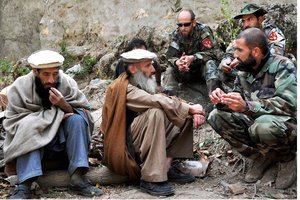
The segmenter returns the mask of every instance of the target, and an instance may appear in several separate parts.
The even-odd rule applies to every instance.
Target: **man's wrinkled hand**
[[[205,111],[201,105],[199,104],[193,104],[195,105],[190,105],[189,112],[191,115],[198,114],[205,115]]]
[[[204,115],[200,114],[194,114],[193,117],[193,124],[194,128],[197,128],[203,124],[204,124],[205,120],[205,119]]]

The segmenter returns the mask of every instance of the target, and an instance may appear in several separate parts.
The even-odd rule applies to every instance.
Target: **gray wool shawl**
[[[8,93],[8,105],[5,114],[5,120],[3,121],[3,125],[6,131],[6,135],[3,147],[4,155],[4,161],[8,162],[22,155],[45,146],[54,138],[64,117],[64,112],[59,108],[52,105],[51,109],[44,109],[41,103],[41,99],[36,92],[35,79],[33,72],[30,73],[17,79],[12,85]],[[85,96],[78,88],[76,81],[61,71],[59,73],[60,84],[57,89],[61,92],[67,102],[75,109],[89,109],[89,104]],[[93,124],[91,116],[89,112],[85,112],[89,121],[88,132],[90,135],[93,130]]]

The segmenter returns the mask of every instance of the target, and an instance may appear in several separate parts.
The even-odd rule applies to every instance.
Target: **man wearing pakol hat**
[[[121,54],[121,56],[127,66],[126,72],[123,73],[115,80],[108,87],[102,113],[102,123],[99,131],[104,135],[104,163],[109,169],[118,174],[128,176],[131,181],[140,180],[140,189],[153,195],[162,195],[166,196],[174,194],[174,189],[168,182],[187,183],[196,180],[192,175],[182,173],[175,165],[171,166],[172,158],[193,158],[193,124],[195,129],[204,123],[204,110],[200,104],[190,105],[174,97],[170,97],[160,94],[156,94],[156,83],[152,76],[156,72],[151,61],[157,56],[153,53],[142,49],[137,49]]]
[[[242,30],[250,28],[258,28],[262,30],[265,34],[268,40],[268,44],[270,49],[270,53],[280,55],[284,55],[286,43],[285,37],[281,30],[274,24],[269,21],[271,20],[264,20],[264,16],[267,12],[266,10],[259,6],[255,4],[247,4],[241,9],[240,13],[233,18],[236,19],[241,20],[242,26]],[[223,88],[227,91],[230,91],[233,87],[233,83],[238,71],[235,70],[235,68],[238,63],[238,60],[234,59],[233,55],[234,53],[234,45],[235,41],[232,41],[230,45],[227,48],[223,58],[219,66],[220,73],[220,78],[223,84]]]
[[[62,72],[59,68],[63,63],[64,59],[59,53],[49,50],[41,50],[29,56],[28,61],[32,68],[32,72],[24,76],[18,78],[12,85],[8,93],[8,103],[3,124],[7,133],[5,139],[3,148],[5,162],[15,162],[19,184],[10,198],[15,199],[25,199],[30,198],[30,191],[31,183],[43,174],[42,167],[42,159],[54,159],[64,156],[63,158],[69,161],[68,170],[70,176],[69,191],[74,192],[86,196],[99,196],[103,193],[101,189],[92,186],[84,176],[89,167],[88,160],[89,141],[91,132],[93,131],[93,124],[91,116],[87,110],[89,108],[89,104],[83,93],[78,89],[77,84],[72,78]]]

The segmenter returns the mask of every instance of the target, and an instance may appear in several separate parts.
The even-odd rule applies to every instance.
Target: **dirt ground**
[[[211,161],[205,177],[203,178],[197,178],[195,182],[188,184],[181,185],[177,184],[173,184],[175,189],[175,195],[168,197],[156,197],[142,192],[139,188],[138,184],[134,185],[121,184],[119,185],[111,185],[99,186],[104,190],[104,195],[96,199],[167,199],[253,199],[297,199],[297,186],[295,182],[288,190],[279,190],[274,188],[274,182],[277,170],[276,166],[272,167],[261,180],[256,183],[250,184],[243,181],[244,175],[249,165],[249,161],[238,154],[230,148],[231,147],[215,133],[207,123],[202,128],[195,130],[194,147],[195,157],[204,156]],[[58,188],[45,188],[41,189],[36,186],[33,198],[80,199],[84,197],[68,193],[66,187]],[[15,187],[9,185],[4,179],[4,175],[2,173],[0,185],[1,190],[0,195],[1,198],[6,198],[13,189]],[[229,188],[235,183],[237,194],[233,194]]]
[[[297,187],[296,183],[286,190],[279,190],[274,188],[275,180],[278,166],[274,166],[266,172],[264,177],[256,183],[250,184],[244,182],[244,175],[251,162],[245,158],[241,156],[224,141],[206,122],[203,126],[198,129],[194,130],[194,150],[195,160],[203,159],[211,161],[204,178],[196,178],[195,182],[183,185],[173,184],[175,189],[175,195],[167,197],[156,197],[142,192],[139,188],[138,184],[131,184],[107,185],[100,186],[103,190],[105,194],[100,197],[94,199],[229,199],[297,199]],[[59,188],[39,188],[36,184],[33,191],[33,197],[43,199],[47,198],[64,199],[80,199],[84,197],[75,195],[67,193],[67,188],[63,187]],[[205,108],[209,108],[207,97],[200,94],[192,88],[181,88],[181,97],[196,103],[202,103]],[[13,190],[14,186],[10,186],[8,182],[4,180],[7,177],[1,172],[0,187],[0,198],[8,198],[10,192]]]

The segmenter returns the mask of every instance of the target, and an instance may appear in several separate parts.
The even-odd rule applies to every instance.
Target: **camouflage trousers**
[[[177,66],[169,66],[166,71],[163,77],[162,82],[162,86],[163,86],[165,90],[175,91],[178,90],[179,85],[181,84],[185,84],[195,82],[204,82],[205,80],[206,84],[209,80],[218,79],[218,67],[216,61],[212,60],[208,60],[204,65],[204,63],[200,61],[191,64],[189,72],[181,72],[179,71]]]
[[[297,123],[295,119],[287,116],[263,115],[254,119],[247,115],[240,113],[224,111],[215,108],[209,115],[208,122],[217,133],[241,154],[246,157],[253,159],[261,155],[265,155],[271,151],[275,151],[279,159],[278,161],[288,161],[294,158],[296,150],[296,143]]]

